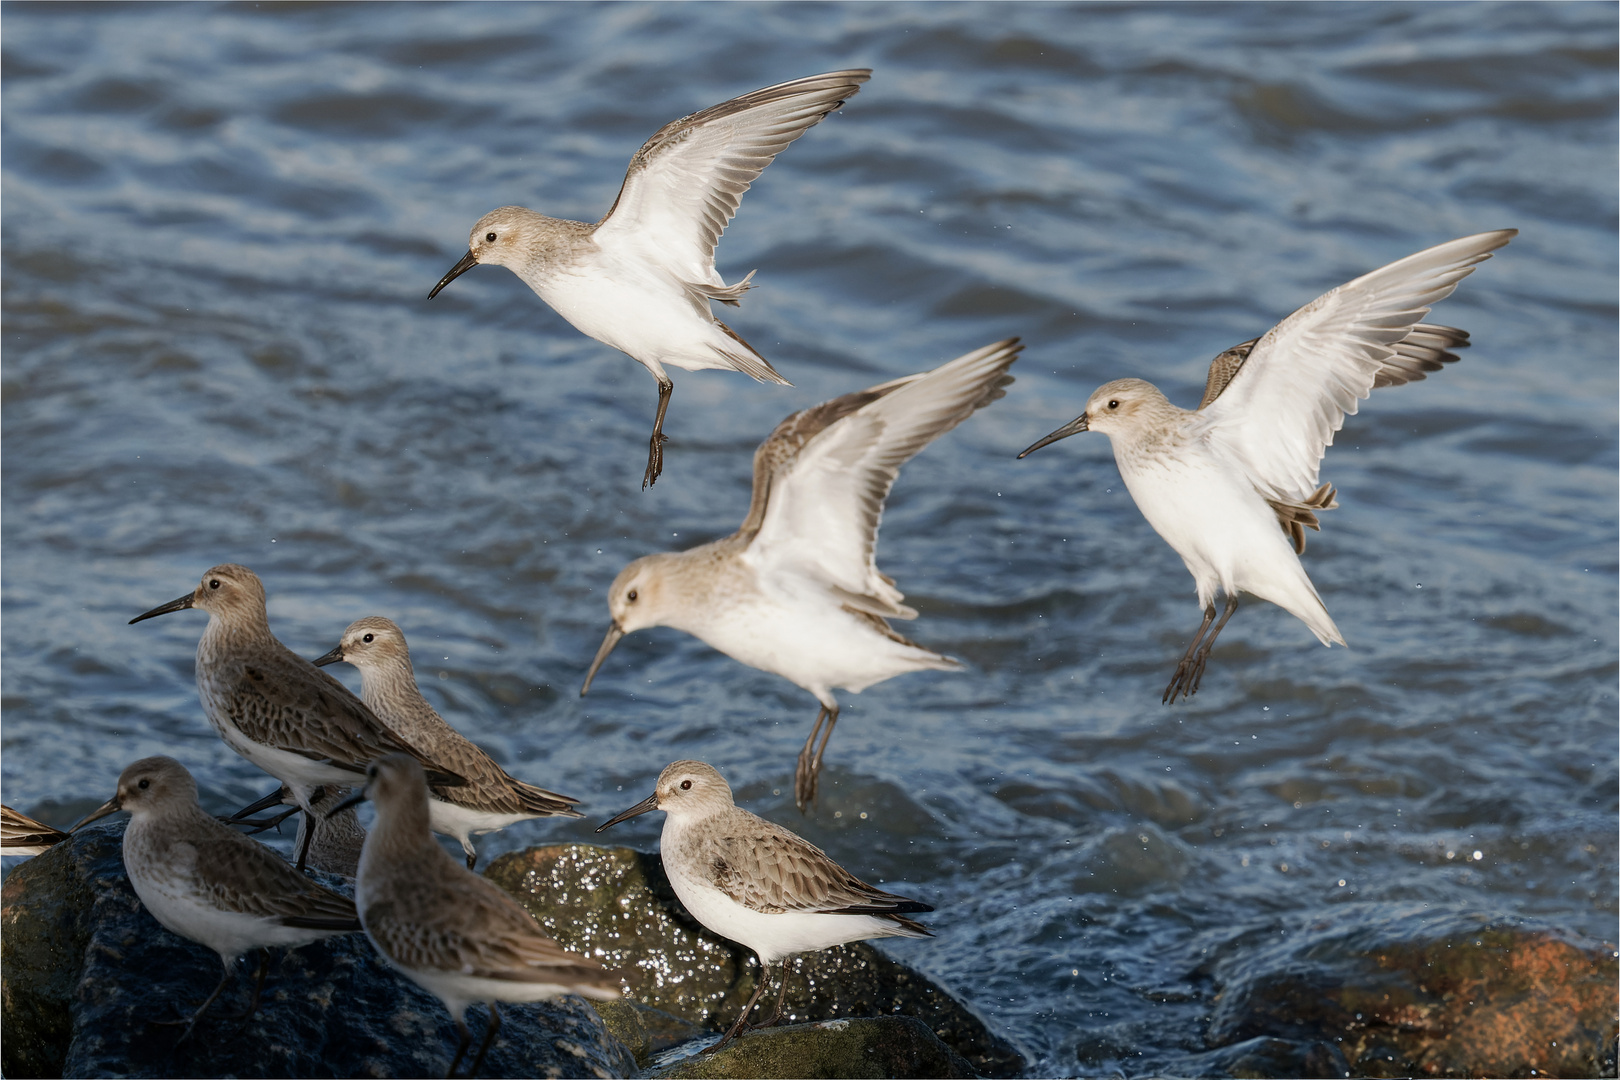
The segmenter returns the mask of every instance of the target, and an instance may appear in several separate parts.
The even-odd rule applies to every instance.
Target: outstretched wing
[[[1422,318],[1480,263],[1516,235],[1516,229],[1467,236],[1417,253],[1334,289],[1296,311],[1261,338],[1215,398],[1200,410],[1198,432],[1241,464],[1266,498],[1301,503],[1318,488],[1318,463],[1347,414],[1353,414],[1375,386],[1408,380],[1423,370],[1422,356],[1448,338],[1436,326],[1417,331]],[[1418,337],[1402,352],[1401,345],[1416,333]]]
[[[1413,327],[1409,335],[1393,346],[1394,352],[1385,359],[1373,382],[1373,390],[1426,379],[1427,374],[1442,370],[1444,366],[1460,359],[1453,350],[1469,347],[1470,333],[1454,327],[1420,323]],[[1217,399],[1240,369],[1261,339],[1254,338],[1225,350],[1212,360],[1207,376],[1205,392],[1198,408],[1203,409]]]
[[[870,69],[853,69],[816,75],[760,89],[666,124],[633,157],[618,198],[595,232],[598,244],[631,245],[682,281],[717,299],[734,302],[741,288],[725,289],[712,263],[715,246],[751,184],[784,148],[858,91],[871,75]]]
[[[768,576],[784,569],[813,577],[836,589],[850,606],[882,617],[913,618],[917,613],[901,603],[903,596],[875,566],[874,551],[884,503],[901,467],[928,444],[963,421],[976,410],[1002,396],[1012,377],[1006,372],[1023,348],[1014,337],[983,348],[935,369],[834,400],[788,418],[756,453],[754,502],[741,533],[753,532],[746,554]]]

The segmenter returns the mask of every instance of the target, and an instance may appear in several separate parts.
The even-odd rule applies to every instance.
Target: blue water
[[[937,940],[884,946],[948,985],[1027,1051],[1037,1073],[1141,1072],[1204,1050],[1205,957],[1331,916],[1375,923],[1415,908],[1523,919],[1612,942],[1617,921],[1616,5],[1323,6],[311,6],[3,7],[3,776],[5,801],[62,825],[105,796],[128,761],[166,751],[196,770],[211,808],[233,808],[269,787],[205,725],[191,679],[200,614],[124,625],[226,560],[260,572],[280,639],[309,657],[328,650],[352,618],[383,613],[405,627],[429,698],[518,775],[588,801],[588,823],[532,823],[483,839],[485,856],[533,843],[589,839],[591,824],[645,796],[664,763],[691,756],[717,765],[748,807],[800,830],[858,873],[937,904]],[[1018,463],[1012,454],[1073,416],[1101,381],[1137,374],[1191,407],[1209,358],[1334,285],[1428,245],[1499,226],[1522,232],[1434,314],[1474,335],[1462,362],[1421,384],[1378,392],[1325,458],[1340,501],[1305,564],[1352,648],[1324,650],[1292,616],[1257,602],[1238,612],[1194,701],[1164,708],[1158,696],[1199,617],[1189,575],[1132,506],[1101,436],[1076,437]],[[889,501],[878,557],[922,615],[905,633],[967,662],[967,672],[907,675],[851,698],[831,745],[821,808],[804,819],[790,805],[792,761],[815,713],[810,695],[664,629],[627,638],[583,701],[576,691],[607,621],[603,590],[627,560],[730,533],[747,508],[751,449],[788,411],[943,361],[1012,333],[1029,344],[1009,394],[909,464]],[[728,372],[678,373],[664,480],[639,491],[655,385],[633,362],[574,331],[505,270],[480,268],[428,303],[480,213],[509,202],[592,221],[610,206],[631,153],[665,121],[761,85],[849,65],[876,69],[860,96],[789,149],[757,182],[718,251],[727,281],[758,267],[757,289],[727,319],[796,385],[770,388]],[[620,828],[620,841],[654,845],[653,817]]]

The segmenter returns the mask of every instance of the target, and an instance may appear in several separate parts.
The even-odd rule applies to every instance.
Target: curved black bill
[[[152,609],[130,620],[129,624],[131,625],[150,618],[178,611],[193,608],[193,593],[188,593],[186,595]]]
[[[122,809],[119,799],[116,795],[67,830],[71,835],[91,823],[118,812]]]
[[[1079,417],[1036,442],[1016,456],[1020,460],[1037,450],[1045,446],[1074,434],[1090,430],[1087,414],[1082,413]]]
[[[619,641],[626,633],[615,620],[610,626],[591,664],[580,692],[581,698],[586,695],[600,667]]]
[[[639,803],[623,811],[606,822],[594,831],[599,833],[616,824],[629,819],[658,809],[656,792]]]
[[[327,653],[311,661],[314,666],[323,667],[335,663],[343,661],[345,659],[341,643]]]
[[[363,791],[355,794],[339,803],[323,815],[323,819],[328,820],[340,813],[358,805],[367,799]]]
[[[479,264],[477,257],[469,250],[436,285],[429,294],[427,298],[432,299],[450,283],[461,275]]]
[[[275,791],[252,803],[240,809],[225,820],[229,822],[238,822],[250,818],[255,814],[283,805],[284,788],[278,787]]]

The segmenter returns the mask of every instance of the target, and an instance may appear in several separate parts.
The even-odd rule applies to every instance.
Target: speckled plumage
[[[264,587],[253,571],[233,563],[211,568],[193,592],[136,617],[132,622],[195,606],[210,615],[197,649],[196,678],[199,695],[209,722],[231,748],[287,785],[302,808],[309,811],[311,792],[321,785],[353,786],[369,761],[390,752],[416,752],[399,739],[346,687],[281,644],[269,630]],[[453,772],[430,761],[425,763],[450,784],[458,779]]]
[[[754,994],[720,1045],[740,1032],[768,982],[770,966],[794,955],[858,940],[882,937],[928,937],[932,932],[906,915],[934,910],[929,905],[865,884],[812,844],[788,830],[735,805],[732,791],[719,772],[701,761],[677,761],[661,771],[653,796],[613,817],[597,831],[655,809],[667,813],[660,843],[663,866],[677,895],[689,913],[711,931],[754,950],[764,970]],[[782,994],[787,989],[784,968]]]
[[[453,729],[422,696],[414,675],[404,632],[390,620],[376,616],[359,619],[346,628],[338,646],[314,662],[319,665],[346,661],[361,670],[363,701],[390,730],[426,760],[433,761],[466,780],[461,786],[433,788],[432,829],[460,841],[471,869],[477,857],[469,836],[499,829],[516,822],[546,816],[581,817],[573,807],[579,800],[530,785],[511,776],[479,747]]]

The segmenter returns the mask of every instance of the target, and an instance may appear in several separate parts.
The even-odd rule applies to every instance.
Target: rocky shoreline
[[[624,971],[629,997],[594,1008],[580,999],[504,1008],[505,1018],[483,1076],[819,1077],[1013,1077],[1029,1070],[1019,1051],[938,984],[862,942],[797,959],[784,1026],[746,1035],[716,1055],[700,1055],[752,993],[757,970],[749,953],[701,928],[676,903],[657,856],[626,849],[556,844],[507,854],[488,866],[487,876],[514,894],[561,943]],[[361,935],[347,935],[286,953],[273,961],[261,1010],[245,1024],[228,1018],[248,1001],[248,966],[195,1036],[177,1047],[174,1028],[150,1026],[207,994],[219,975],[213,952],[167,932],[141,907],[122,869],[120,823],[109,821],[16,868],[3,884],[0,1060],[5,1076],[367,1076],[442,1075],[456,1041],[453,1026],[438,1002],[384,966]],[[1203,1047],[1166,1071],[1188,1076],[1614,1076],[1616,1034],[1614,949],[1574,943],[1546,929],[1415,912],[1404,918],[1347,907],[1336,922],[1268,944],[1237,938],[1198,973],[1212,987]],[[321,875],[324,883],[347,890],[344,879]]]

